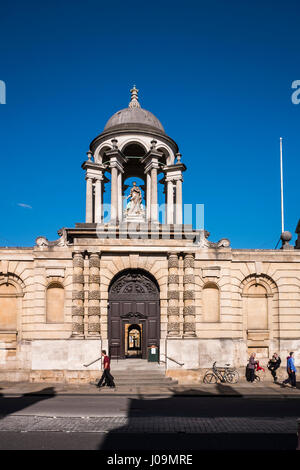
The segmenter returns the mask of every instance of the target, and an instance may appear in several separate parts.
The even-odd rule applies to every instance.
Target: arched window
[[[203,292],[203,322],[220,322],[220,300],[219,289],[217,285],[212,283],[204,285]]]
[[[46,294],[46,319],[47,323],[64,323],[64,289],[62,285],[58,283],[53,283],[48,286]]]
[[[14,331],[17,330],[17,289],[11,284],[2,284],[0,287],[0,330],[6,330],[6,331],[10,330]]]
[[[268,315],[267,292],[265,287],[259,284],[253,284],[248,288],[247,293],[247,326],[248,330],[268,329]]]

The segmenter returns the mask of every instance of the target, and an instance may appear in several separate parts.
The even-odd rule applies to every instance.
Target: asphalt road
[[[257,398],[253,399],[240,397],[174,397],[156,398],[104,396],[46,396],[0,397],[0,449],[56,449],[147,450],[239,450],[243,449],[294,450],[297,446],[297,418],[300,418],[300,400],[296,398]]]

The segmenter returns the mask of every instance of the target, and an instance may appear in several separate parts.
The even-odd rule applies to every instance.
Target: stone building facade
[[[113,115],[100,135],[92,141],[87,159],[82,165],[86,179],[86,221],[60,230],[58,240],[51,242],[44,237],[38,237],[33,248],[0,248],[0,380],[13,380],[86,382],[99,375],[100,362],[85,366],[99,357],[101,348],[107,349],[113,359],[124,360],[132,355],[147,360],[149,347],[158,346],[160,361],[166,366],[166,373],[183,381],[198,380],[202,373],[216,361],[220,364],[228,362],[238,367],[244,367],[250,352],[255,352],[263,364],[275,350],[284,358],[290,350],[295,351],[296,363],[300,357],[300,245],[290,246],[288,233],[282,237],[282,248],[277,250],[233,249],[228,239],[213,243],[208,240],[209,233],[183,224],[182,203],[183,174],[186,169],[176,144],[165,132],[159,120],[151,113],[140,107],[137,91],[134,86],[129,106]],[[159,190],[164,190],[163,223],[160,215]],[[110,185],[108,215],[104,197],[105,188]],[[143,181],[141,185],[126,184],[132,177]]]

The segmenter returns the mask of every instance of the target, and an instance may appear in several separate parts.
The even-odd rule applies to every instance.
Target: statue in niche
[[[142,202],[142,195],[140,187],[136,185],[136,182],[133,182],[133,186],[130,191],[130,193],[126,199],[130,198],[130,200],[127,206],[127,214],[130,215],[139,215],[143,213]]]

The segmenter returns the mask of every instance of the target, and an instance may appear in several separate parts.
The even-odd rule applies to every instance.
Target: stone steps
[[[153,363],[139,359],[128,359],[119,361],[113,360],[111,362],[111,373],[114,377],[117,387],[142,387],[162,389],[176,385],[178,382],[170,377],[166,377],[165,372],[165,366],[157,363]]]

